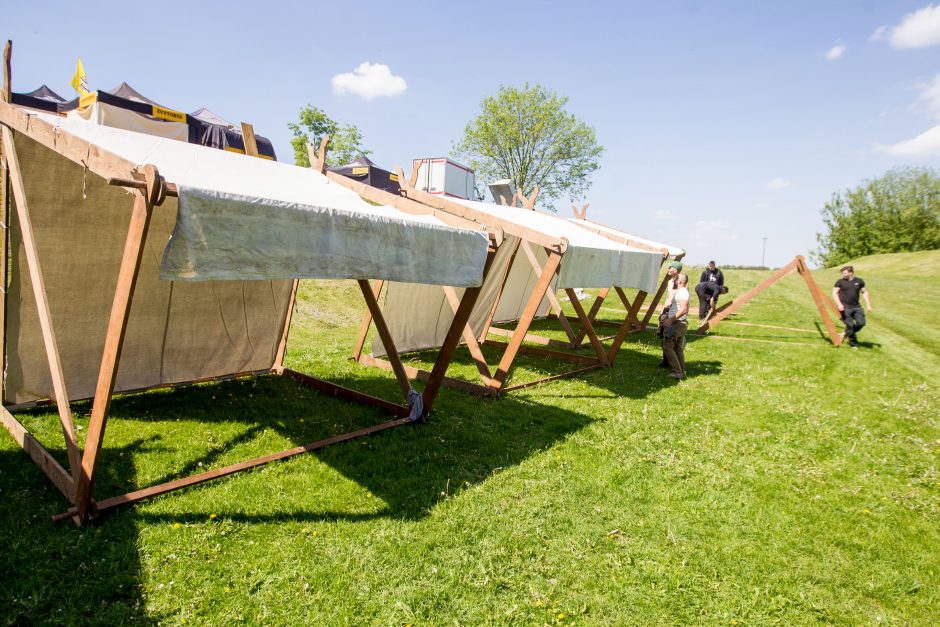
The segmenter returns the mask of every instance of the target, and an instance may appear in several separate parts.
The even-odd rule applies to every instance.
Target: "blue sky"
[[[540,83],[570,98],[568,109],[594,128],[606,151],[587,197],[589,218],[687,248],[690,262],[761,263],[763,237],[767,237],[767,264],[780,265],[815,248],[815,233],[822,228],[819,209],[834,192],[902,165],[940,165],[940,3],[899,1],[590,3],[544,2],[409,3],[219,2],[187,3],[166,1],[158,3],[52,3],[16,3],[6,8],[1,37],[14,40],[13,90],[29,91],[45,83],[65,97],[75,95],[68,86],[77,55],[83,59],[91,88],[109,89],[124,81],[165,106],[190,112],[204,105],[233,122],[246,121],[272,140],[281,160],[292,160],[287,124],[307,102],[324,109],[334,118],[359,126],[376,162],[386,167],[408,166],[414,157],[446,155],[484,99],[502,85]],[[385,65],[398,81],[353,79],[352,84],[391,93],[370,98],[334,89],[331,80],[366,63]],[[558,202],[557,209],[570,216],[570,203]]]

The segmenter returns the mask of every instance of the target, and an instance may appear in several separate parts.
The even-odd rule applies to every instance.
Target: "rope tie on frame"
[[[419,420],[424,412],[424,407],[423,396],[413,388],[410,388],[407,395],[407,400],[410,411],[409,418],[412,422]]]

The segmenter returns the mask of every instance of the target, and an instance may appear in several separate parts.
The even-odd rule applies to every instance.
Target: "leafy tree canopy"
[[[566,195],[573,200],[581,198],[591,186],[590,175],[597,170],[604,149],[597,141],[594,129],[564,110],[569,99],[538,85],[532,87],[527,84],[521,89],[514,87],[500,87],[498,93],[482,100],[480,114],[466,125],[463,138],[455,144],[452,152],[456,158],[468,161],[481,181],[489,182],[506,178],[511,179],[517,188],[528,195],[537,184],[542,195],[554,200]]]
[[[354,125],[341,125],[322,110],[308,105],[299,111],[299,123],[287,123],[293,135],[291,142],[295,155],[295,163],[308,168],[310,164],[305,144],[310,143],[317,152],[322,136],[329,135],[331,139],[327,151],[327,166],[344,165],[372,152],[362,146],[363,139],[361,131]]]
[[[834,194],[821,210],[826,232],[817,234],[819,248],[813,252],[817,261],[827,267],[835,266],[857,257],[871,254],[940,249],[940,177],[934,170],[927,168],[895,168],[878,178],[867,181],[855,188]]]

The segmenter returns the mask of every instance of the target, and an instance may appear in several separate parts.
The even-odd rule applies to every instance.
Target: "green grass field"
[[[677,384],[658,368],[659,348],[651,332],[629,337],[613,368],[487,400],[444,388],[428,423],[395,429],[152,500],[84,528],[49,522],[67,504],[4,431],[0,443],[0,624],[69,623],[477,625],[484,624],[940,624],[940,329],[934,292],[940,281],[940,251],[857,259],[857,274],[866,280],[875,306],[859,350],[830,347],[802,279],[792,275],[686,348],[690,377]],[[96,494],[100,498],[383,421],[382,413],[332,399],[274,376],[122,397],[114,401]],[[294,319],[288,365],[394,399],[400,394],[391,374],[347,361],[363,306],[352,283],[305,282]],[[61,437],[54,412],[36,410],[22,414],[27,426],[62,457]],[[525,358],[512,382],[528,381],[559,367],[542,359]],[[767,272],[727,271],[733,295],[757,283]],[[476,374],[463,349],[452,372],[470,378]],[[814,273],[826,293],[839,273],[824,269]],[[78,403],[75,413],[84,433],[90,405]]]

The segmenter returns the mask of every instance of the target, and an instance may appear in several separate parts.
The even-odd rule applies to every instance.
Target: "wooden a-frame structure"
[[[12,216],[16,220],[24,249],[52,384],[51,402],[57,407],[68,460],[65,468],[19,421],[12,411],[39,403],[0,406],[0,423],[73,506],[53,520],[74,520],[78,525],[96,518],[107,510],[337,443],[423,419],[431,409],[466,322],[480,293],[480,287],[466,288],[456,307],[455,315],[420,396],[413,390],[389,335],[373,288],[367,280],[357,281],[378,332],[389,349],[388,360],[404,395],[404,403],[395,403],[290,369],[283,364],[298,281],[293,281],[273,365],[266,369],[156,385],[126,393],[235,377],[268,374],[282,375],[327,394],[377,407],[393,415],[394,419],[377,425],[98,501],[92,497],[130,313],[140,273],[145,241],[152,217],[167,198],[179,194],[175,183],[165,180],[153,165],[138,166],[102,148],[10,105],[10,41],[4,49],[4,82],[0,102],[0,130],[2,141],[3,230],[0,275],[4,289],[8,284],[8,270],[11,261],[9,224]],[[85,168],[86,176],[101,177],[107,184],[128,190],[130,219],[113,296],[84,448],[79,446],[70,403],[78,398],[69,398],[45,285],[15,138],[24,137]],[[3,289],[2,336],[4,366],[7,358],[7,328],[9,312],[19,304],[11,301]],[[490,241],[484,278],[501,237],[497,229],[486,228]],[[448,215],[445,222],[481,231],[480,225]],[[403,210],[427,215],[429,208],[413,203]],[[11,187],[16,209],[11,217]]]
[[[552,287],[554,278],[560,271],[569,243],[566,237],[553,237],[515,222],[415,188],[417,166],[407,182],[400,168],[396,170],[403,196],[443,212],[502,230],[506,236],[518,237],[512,245],[509,262],[501,277],[491,277],[500,281],[500,287],[480,332],[476,333],[465,323],[462,335],[480,376],[480,384],[449,377],[443,379],[446,385],[484,396],[496,396],[559,379],[575,376],[598,369],[610,367],[632,322],[625,320],[613,344],[606,348],[598,336],[591,319],[578,300],[573,287],[565,289],[577,316],[580,330],[576,331],[564,314]],[[514,263],[526,263],[531,266],[537,281],[531,290],[514,329],[510,331],[494,327],[492,322]],[[529,332],[544,300],[571,341],[562,345],[569,348],[587,339],[594,355],[570,353],[522,343],[528,341],[545,346],[556,342]],[[576,365],[567,372],[507,386],[507,378],[519,354],[530,354]],[[363,349],[371,324],[371,313],[367,311],[351,358],[363,364],[389,369],[391,365],[387,360],[364,353]],[[502,204],[515,206],[519,200],[526,209],[534,210],[538,191],[537,187],[529,198],[517,191],[509,203],[503,197]],[[485,345],[503,350],[497,365],[487,363],[481,349]],[[407,376],[424,380],[431,373],[417,368],[406,367]],[[452,308],[456,306],[455,295],[449,288],[444,288],[447,301]],[[534,252],[540,246],[547,255],[547,259],[541,263]],[[308,146],[311,163],[323,164]],[[508,341],[490,340],[489,334],[506,336]],[[372,288],[377,295],[383,284],[377,281]],[[325,144],[321,144],[319,154],[324,155]]]
[[[595,327],[604,327],[616,329],[611,349],[619,349],[628,334],[637,333],[646,330],[668,287],[669,277],[664,275],[641,321],[640,314],[649,294],[642,290],[638,290],[632,302],[623,288],[617,286],[599,289],[587,317]],[[617,242],[637,248],[658,252],[662,254],[661,266],[671,258],[675,261],[680,261],[685,255],[685,250],[672,251],[667,247],[644,240],[588,220],[586,216],[589,204],[585,203],[580,210],[576,206],[572,206],[574,218],[571,222],[579,227]],[[618,322],[597,318],[612,288],[624,308],[624,318]],[[567,346],[574,348],[583,348],[584,335],[580,331]]]
[[[840,316],[838,309],[831,299],[826,296],[812,277],[803,257],[798,255],[790,262],[776,271],[766,279],[740,296],[724,304],[716,310],[710,310],[709,315],[694,333],[704,335],[712,328],[769,287],[792,273],[796,272],[804,279],[809,292],[826,327],[830,342],[837,347],[841,345],[842,338],[826,308],[833,310],[837,320]]]

